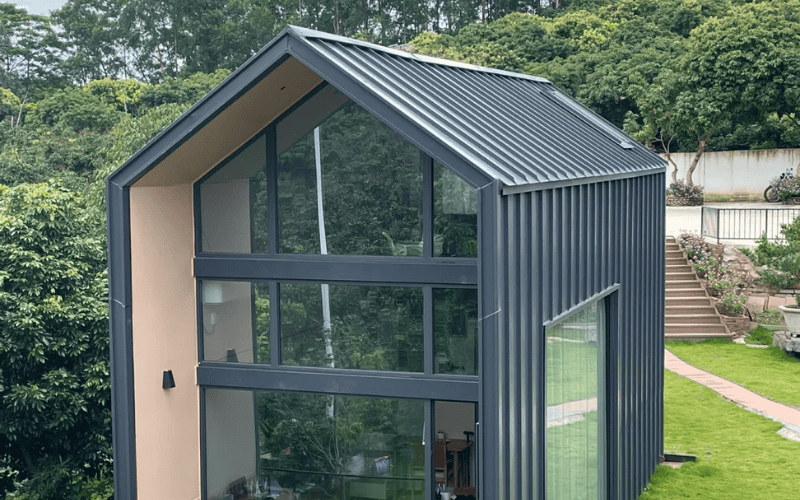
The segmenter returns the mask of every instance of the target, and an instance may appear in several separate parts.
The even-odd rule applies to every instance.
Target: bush
[[[676,197],[695,202],[702,203],[703,201],[703,187],[699,185],[688,185],[681,181],[682,182],[672,183],[667,191],[667,195],[671,195]]]
[[[773,335],[771,331],[759,325],[758,327],[754,329],[745,337],[745,342],[753,344],[768,345],[768,346],[772,345],[773,339]]]
[[[784,225],[781,231],[785,237],[785,242],[771,242],[763,236],[757,240],[757,247],[753,250],[745,253],[759,268],[758,272],[764,284],[780,288],[787,288],[792,286],[800,280],[800,218],[796,218],[791,224]]]
[[[748,297],[734,293],[724,293],[720,301],[716,305],[718,311],[722,314],[728,316],[742,316],[745,311],[745,304]]]

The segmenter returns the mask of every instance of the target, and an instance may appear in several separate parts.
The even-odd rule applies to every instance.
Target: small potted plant
[[[797,303],[792,306],[778,306],[783,313],[787,329],[793,337],[800,337],[800,294],[795,294],[795,301]]]

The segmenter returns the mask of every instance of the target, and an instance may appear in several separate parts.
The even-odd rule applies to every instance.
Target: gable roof
[[[140,178],[269,73],[279,61],[291,56],[372,113],[435,159],[450,166],[477,187],[497,179],[510,188],[591,178],[652,173],[665,170],[664,160],[561,92],[550,82],[542,78],[423,56],[312,30],[290,26],[130,159],[108,179],[110,183],[128,186]]]

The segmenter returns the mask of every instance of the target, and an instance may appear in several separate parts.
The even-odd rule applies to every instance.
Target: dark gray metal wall
[[[609,404],[620,406],[611,410],[608,441],[611,498],[635,499],[647,483],[658,462],[663,442],[664,230],[664,172],[655,174],[492,197],[501,189],[496,183],[481,190],[482,227],[481,268],[482,287],[481,312],[483,333],[482,384],[483,498],[500,498],[512,500],[543,498],[544,444],[538,437],[544,434],[543,409],[535,403],[544,401],[544,323],[619,283],[618,291],[609,295],[612,325],[609,334]],[[498,244],[488,246],[493,221]],[[497,279],[488,277],[489,270],[497,269]]]

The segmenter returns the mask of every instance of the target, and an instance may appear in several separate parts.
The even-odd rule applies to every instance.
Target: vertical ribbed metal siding
[[[483,386],[496,384],[497,391],[484,391],[485,403],[498,425],[495,433],[489,425],[484,430],[485,473],[497,477],[486,481],[485,498],[532,499],[541,497],[544,466],[540,456],[539,433],[545,429],[536,403],[545,399],[542,375],[543,323],[618,282],[619,320],[616,342],[619,352],[607,354],[618,364],[618,397],[609,396],[610,405],[618,399],[619,461],[608,465],[610,474],[617,467],[618,499],[635,499],[648,481],[662,451],[663,424],[664,184],[664,173],[653,175],[502,196],[494,219],[499,225],[496,264],[501,274],[495,283],[499,308],[493,349],[496,361],[492,370],[484,370]],[[498,452],[497,463],[488,455]],[[483,367],[493,366],[488,358]],[[618,438],[612,431],[609,441]],[[491,291],[484,297],[491,301]]]

